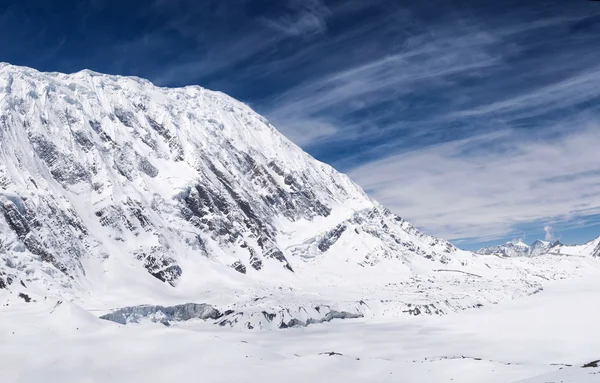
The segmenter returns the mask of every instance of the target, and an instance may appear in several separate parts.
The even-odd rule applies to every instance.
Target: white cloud
[[[545,236],[545,240],[548,241],[554,241],[555,239],[555,237],[553,233],[553,229],[551,226],[547,225],[545,227],[544,225]]]
[[[543,138],[537,136],[525,137],[510,130],[437,145],[411,152],[396,155],[355,168],[348,175],[371,193],[373,197],[430,233],[452,239],[473,238],[483,241],[515,234],[516,227],[538,221],[555,222],[600,213],[600,130],[596,124],[558,136]],[[565,124],[563,129],[569,132],[569,125]]]

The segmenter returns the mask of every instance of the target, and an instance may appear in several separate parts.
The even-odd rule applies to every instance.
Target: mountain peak
[[[86,70],[71,74],[37,72],[33,69],[3,64],[0,68],[0,138],[3,149],[0,153],[0,227],[1,239],[24,263],[34,259],[41,268],[55,268],[57,280],[76,280],[78,275],[95,275],[99,281],[107,277],[100,271],[85,268],[88,257],[100,263],[134,265],[159,281],[174,286],[198,283],[194,270],[227,275],[238,273],[257,280],[272,274],[284,279],[291,273],[310,266],[309,260],[345,255],[357,267],[376,266],[380,261],[393,259],[400,263],[419,258],[433,263],[452,262],[449,256],[460,251],[446,241],[423,234],[371,199],[346,176],[306,154],[248,106],[224,94],[193,86],[182,88],[160,88],[143,79],[101,74]],[[0,275],[17,273],[1,265]],[[39,277],[51,284],[43,273]]]
[[[516,246],[525,247],[529,247],[529,245],[528,245],[521,240],[519,239],[520,240],[516,240],[507,242],[507,244],[510,244]]]

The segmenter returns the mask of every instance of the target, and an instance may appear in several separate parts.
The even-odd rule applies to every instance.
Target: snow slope
[[[561,245],[551,249],[548,253],[552,254],[570,256],[575,256],[600,257],[600,237],[590,241],[585,244],[581,245]]]

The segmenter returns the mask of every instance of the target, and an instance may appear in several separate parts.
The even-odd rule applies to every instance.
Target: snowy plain
[[[600,337],[596,336],[600,314],[597,298],[600,294],[600,275],[597,269],[579,278],[546,283],[544,292],[508,302],[444,316],[423,316],[392,320],[339,320],[303,328],[267,331],[253,331],[219,327],[203,321],[180,322],[170,327],[150,322],[132,325],[123,325],[101,320],[91,313],[72,303],[40,302],[34,305],[18,300],[5,301],[0,309],[0,368],[3,382],[156,382],[172,381],[249,382],[284,379],[288,382],[499,382],[582,382],[600,382],[600,368],[581,368],[584,364],[600,359]]]

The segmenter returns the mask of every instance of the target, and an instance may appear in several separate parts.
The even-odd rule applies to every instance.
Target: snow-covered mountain
[[[582,245],[568,245],[558,244],[552,247],[548,250],[548,254],[553,255],[593,257],[596,258],[600,257],[600,236]]]
[[[476,252],[484,255],[501,255],[507,257],[511,257],[528,256],[530,253],[530,247],[522,241],[509,241],[504,244],[495,246],[487,247],[481,249]]]
[[[266,268],[281,274],[294,272],[294,264],[328,254],[339,239],[367,237],[353,261],[373,264],[384,258],[419,256],[440,260],[457,251],[449,242],[425,235],[372,200],[346,176],[313,159],[277,132],[272,125],[245,105],[223,94],[196,87],[176,89],[158,88],[143,79],[101,75],[87,71],[69,75],[37,72],[31,69],[0,64],[0,138],[2,145],[0,156],[0,195],[4,220],[0,220],[5,250],[28,255],[13,262],[39,262],[40,269],[51,268],[66,281],[86,273],[81,259],[89,256],[99,260],[118,258],[135,260],[153,276],[174,286],[186,275],[185,260],[205,260],[231,267],[241,274],[260,273]]]
[[[530,245],[528,245],[520,240],[518,241],[510,241],[501,245],[486,247],[477,251],[478,254],[487,255],[498,255],[506,257],[518,257],[537,256],[549,253],[554,249],[562,245],[558,240],[553,242],[540,240],[537,240]]]
[[[458,249],[447,241],[423,234],[412,225],[372,200],[351,179],[314,159],[279,133],[270,123],[247,106],[226,95],[196,86],[173,89],[156,87],[146,80],[84,71],[73,74],[45,73],[0,63],[0,294],[22,294],[34,300],[67,300],[103,311],[130,305],[121,312],[128,320],[168,311],[176,317],[195,315],[213,319],[224,325],[251,327],[282,327],[313,323],[342,317],[418,315],[464,309],[540,291],[540,274],[545,279],[562,278],[579,271],[580,265],[557,266],[563,257],[541,263],[523,261],[507,263],[492,256],[480,256]],[[187,301],[208,304],[186,306]],[[165,306],[138,306],[145,303]]]
[[[557,247],[562,245],[559,240],[552,241],[536,240],[530,247],[529,256],[537,256],[549,253],[553,249]]]

